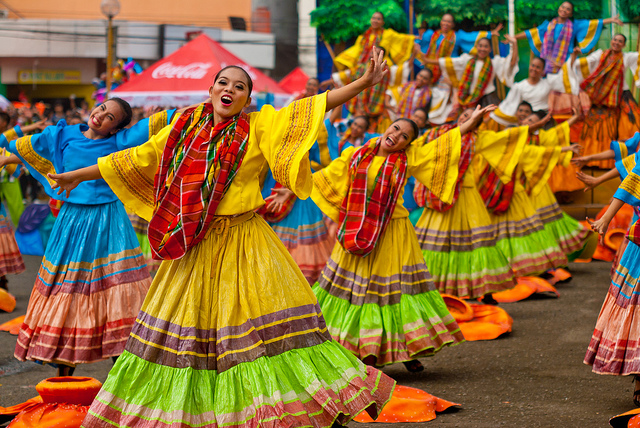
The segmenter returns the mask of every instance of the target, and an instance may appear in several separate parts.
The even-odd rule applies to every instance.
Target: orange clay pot
[[[98,380],[88,377],[67,376],[65,377],[55,377],[46,379],[36,385],[36,389],[42,398],[44,403],[65,403],[86,406],[90,406],[102,385]]]
[[[0,310],[11,313],[14,310],[16,305],[16,301],[15,297],[5,290],[0,288]]]
[[[89,408],[90,407],[64,403],[38,403],[24,410],[13,419],[8,428],[80,428]]]

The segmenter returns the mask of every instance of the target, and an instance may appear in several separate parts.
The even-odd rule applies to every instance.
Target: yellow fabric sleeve
[[[514,170],[517,165],[527,141],[528,131],[528,126],[509,128],[499,132],[489,131],[479,131],[476,143],[475,152],[483,157],[491,166],[498,175],[503,183],[507,183],[511,180]]]
[[[437,197],[445,203],[452,203],[459,170],[459,163],[461,151],[461,138],[460,129],[456,127],[443,135],[421,146],[412,145],[406,150],[408,167],[407,173],[413,176],[424,185]]]
[[[363,35],[360,35],[356,40],[355,44],[349,48],[346,49],[336,56],[334,60],[334,63],[340,72],[345,69],[353,69],[357,66],[360,56],[362,52],[363,39]]]
[[[343,199],[347,193],[350,182],[349,165],[356,148],[350,147],[343,151],[340,157],[334,160],[325,168],[313,174],[313,189],[311,193],[311,198],[321,210],[325,214],[335,222],[339,222],[339,214]]]
[[[324,116],[326,112],[326,104],[327,92],[313,97],[307,97],[296,101],[281,110],[275,111],[271,105],[264,106],[258,114],[251,114],[251,127],[258,142],[260,149],[271,169],[275,180],[295,193],[298,198],[303,199],[308,198],[313,187],[308,151],[313,145],[318,137],[320,129],[324,127]]]
[[[524,149],[519,164],[527,180],[526,187],[527,191],[533,196],[537,195],[548,181],[553,170],[557,164],[561,153],[561,148],[557,146],[553,147],[549,146],[545,147],[532,145],[527,145]]]
[[[566,147],[570,146],[570,128],[568,122],[565,122],[549,130],[540,130],[539,134],[540,146],[547,147]],[[558,164],[564,167],[568,167],[572,157],[572,151],[567,151],[560,154]]]
[[[391,29],[385,29],[381,38],[380,45],[386,50],[386,56],[392,60],[394,64],[401,64],[409,60],[415,43],[415,36],[409,34],[399,33]]]
[[[98,166],[103,179],[107,182],[111,189],[127,208],[139,216],[149,221],[153,214],[155,202],[154,178],[167,140],[172,127],[166,126],[143,145],[123,150],[98,159]]]

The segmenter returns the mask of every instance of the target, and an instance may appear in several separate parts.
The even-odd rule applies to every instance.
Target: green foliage
[[[441,15],[447,12],[452,13],[459,25],[462,21],[471,21],[473,26],[477,27],[500,22],[506,23],[508,15],[508,6],[506,0],[416,0],[416,12],[422,14],[422,20],[426,20],[430,27],[438,27]],[[515,0],[516,24],[519,29],[527,29],[540,25],[543,21],[553,19],[557,14],[557,10],[563,0]],[[600,18],[603,12],[601,0],[572,0],[575,6],[574,18],[581,19],[593,19]],[[617,0],[620,4],[625,3],[629,4],[629,8],[636,9],[636,14],[627,16],[637,16],[640,12],[640,2],[636,0]]]
[[[416,13],[422,14],[422,20],[426,21],[430,27],[438,27],[442,15],[447,12],[453,14],[457,23],[467,19],[472,21],[477,26],[481,26],[500,22],[505,20],[507,16],[507,5],[506,0],[500,0],[496,1],[488,0],[416,0],[415,5]]]
[[[626,19],[633,22],[637,22],[640,21],[640,2],[637,0],[617,0],[617,5],[619,9]]]
[[[561,0],[553,1],[527,0],[515,0],[516,20],[517,28],[524,29],[532,28],[539,25],[546,20],[550,20],[557,16],[557,12],[558,8],[562,2]],[[601,18],[603,12],[602,7],[602,2],[599,0],[571,0],[575,7],[573,17],[576,19],[596,19]],[[526,13],[521,13],[521,11],[526,11]]]
[[[319,33],[330,43],[338,43],[352,39],[361,34],[369,28],[371,15],[376,11],[382,12],[385,17],[385,28],[392,28],[400,32],[407,32],[407,18],[401,6],[394,0],[373,0],[366,3],[361,0],[324,0],[317,9],[311,12],[311,24],[317,28]]]

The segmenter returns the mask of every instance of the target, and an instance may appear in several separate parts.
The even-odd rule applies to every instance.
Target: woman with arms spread
[[[324,319],[306,279],[274,232],[254,211],[265,203],[260,192],[259,174],[267,162],[277,180],[301,198],[308,197],[313,186],[307,153],[317,138],[325,112],[380,81],[388,70],[376,47],[366,73],[354,83],[328,93],[299,100],[277,112],[269,105],[250,115],[242,111],[251,101],[252,81],[245,71],[233,65],[218,72],[210,89],[211,101],[185,111],[179,118],[144,145],[99,159],[98,165],[62,175],[51,175],[67,192],[81,181],[104,177],[125,203],[149,221],[149,239],[156,257],[164,259],[154,279],[126,347],[95,400],[84,423],[84,427],[168,427],[266,426],[271,425],[328,427],[335,423],[344,424],[366,408],[374,417],[390,397],[395,382],[377,370],[364,365],[328,336]]]

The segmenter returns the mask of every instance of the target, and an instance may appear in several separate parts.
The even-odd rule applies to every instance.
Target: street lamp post
[[[107,17],[108,21],[107,42],[107,51],[106,74],[106,88],[105,99],[108,98],[112,83],[112,75],[111,70],[113,63],[113,27],[112,23],[113,19],[120,11],[120,4],[118,0],[102,0],[100,5],[102,14]]]

